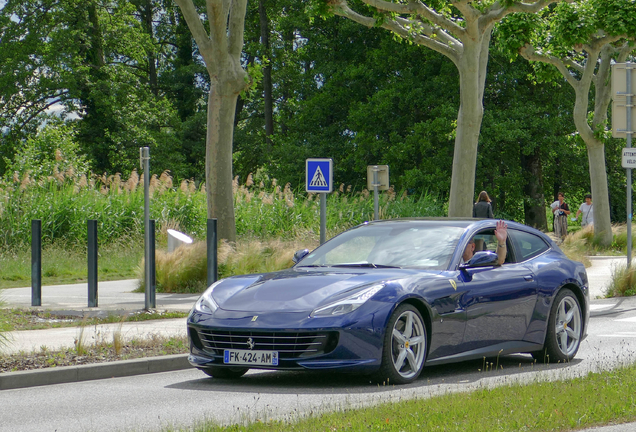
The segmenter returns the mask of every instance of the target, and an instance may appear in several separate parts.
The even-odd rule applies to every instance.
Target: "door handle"
[[[525,277],[524,275],[524,280],[529,281],[533,281],[534,279],[532,275],[526,275]]]

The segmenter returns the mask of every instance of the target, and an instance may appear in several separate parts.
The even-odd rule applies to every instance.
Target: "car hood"
[[[346,296],[348,292],[362,286],[385,281],[409,278],[417,274],[421,276],[421,272],[398,269],[365,269],[361,270],[341,269],[313,269],[309,270],[300,268],[271,273],[230,277],[224,280],[214,288],[212,296],[221,309],[228,311],[255,312],[295,312],[310,311],[321,305],[326,304],[339,298]]]

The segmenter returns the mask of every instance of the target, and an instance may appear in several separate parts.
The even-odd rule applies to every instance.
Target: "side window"
[[[497,253],[497,249],[498,241],[494,234],[494,230],[487,230],[479,232],[474,236],[475,246],[475,252],[488,250],[492,252]],[[511,254],[508,248],[505,263],[511,262]],[[509,240],[507,243],[509,244]]]
[[[548,249],[549,247],[544,240],[537,236],[526,232],[508,229],[508,231],[515,248],[516,256],[518,262],[524,261],[540,254]]]

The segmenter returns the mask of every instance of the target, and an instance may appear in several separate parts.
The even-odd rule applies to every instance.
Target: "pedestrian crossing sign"
[[[332,159],[306,159],[306,191],[309,192],[328,193],[332,192],[333,163]]]

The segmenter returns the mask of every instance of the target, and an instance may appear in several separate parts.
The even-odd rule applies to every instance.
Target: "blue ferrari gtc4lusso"
[[[190,349],[189,362],[210,376],[221,378],[238,378],[251,368],[285,370],[335,370],[373,374],[381,381],[402,384],[414,381],[425,366],[514,353],[529,353],[540,361],[561,362],[573,359],[586,335],[589,318],[589,297],[587,277],[583,264],[569,259],[547,235],[523,224],[508,222],[503,242],[495,220],[441,218],[437,219],[396,219],[364,223],[338,235],[312,251],[296,251],[293,268],[277,272],[229,277],[215,282],[198,299],[187,320]]]

